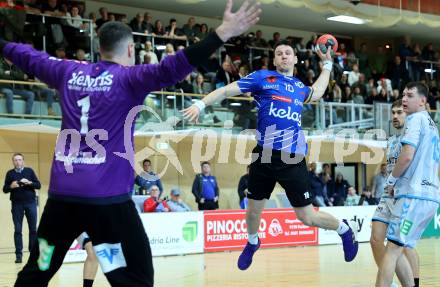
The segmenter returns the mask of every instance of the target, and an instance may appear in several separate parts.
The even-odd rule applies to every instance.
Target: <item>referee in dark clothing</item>
[[[22,263],[22,257],[23,243],[22,238],[22,230],[23,216],[25,215],[27,219],[29,228],[29,251],[31,250],[36,240],[37,216],[37,203],[35,189],[40,189],[41,185],[32,168],[24,167],[24,158],[22,154],[15,153],[12,158],[14,169],[9,170],[6,175],[3,190],[4,193],[10,193],[10,199],[12,203],[12,215],[14,226],[14,238],[16,259],[14,263]]]

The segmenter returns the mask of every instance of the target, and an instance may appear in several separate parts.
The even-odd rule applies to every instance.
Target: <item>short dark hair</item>
[[[290,42],[286,40],[283,40],[275,44],[273,48],[274,50],[274,52],[277,48],[278,47],[282,45],[285,45],[291,47],[293,49],[294,49]]]
[[[397,107],[401,107],[402,105],[402,99],[397,99],[399,100],[395,100],[392,104],[391,108]]]
[[[201,167],[206,164],[210,166],[210,163],[208,161],[204,161],[201,163]]]
[[[132,33],[132,29],[127,25],[123,23],[119,22],[106,22],[99,30],[99,42],[101,50],[106,53],[114,53],[119,47],[122,42],[129,39],[133,39]]]
[[[417,89],[418,94],[427,98],[429,93],[429,89],[427,85],[421,82],[409,82],[405,87],[406,89],[410,89],[415,88]]]
[[[147,162],[151,164],[151,160],[148,159],[144,159],[142,163],[143,165]]]
[[[175,18],[171,18],[169,22],[170,24],[174,22],[178,22],[177,21]]]
[[[13,160],[15,158],[13,157],[20,156],[24,159],[24,157],[22,153],[14,153],[12,157]]]

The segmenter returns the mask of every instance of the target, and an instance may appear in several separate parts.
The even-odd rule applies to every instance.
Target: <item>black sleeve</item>
[[[215,178],[216,187],[215,190],[215,194],[218,198],[219,196],[219,189],[218,182],[216,178],[217,177],[213,177]]]
[[[41,188],[41,184],[37,177],[35,173],[32,169],[30,169],[31,173],[31,177],[30,181],[32,181],[32,185],[31,186],[35,189],[39,189]]]
[[[0,37],[0,53],[2,56],[3,49],[9,42]]]
[[[192,189],[192,193],[194,194],[196,202],[199,203],[200,199],[200,191],[198,190],[199,184],[199,177],[200,176],[196,175],[194,180],[193,182]]]
[[[224,44],[223,42],[215,32],[212,32],[205,38],[201,41],[193,45],[189,46],[183,50],[189,62],[192,66],[196,67],[208,61],[209,57],[219,48]]]
[[[4,184],[3,188],[3,192],[6,193],[12,192],[11,191],[11,190],[10,186],[12,182],[12,180],[9,170],[6,175]]]

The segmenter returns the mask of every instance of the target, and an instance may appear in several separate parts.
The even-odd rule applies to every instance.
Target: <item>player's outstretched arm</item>
[[[330,53],[331,49],[328,49],[326,54],[323,54],[320,49],[317,49],[316,52],[318,56],[323,62],[323,68],[318,78],[312,86],[312,90],[313,90],[311,97],[308,101],[308,102],[313,101],[319,101],[324,94],[327,88],[329,83],[330,75],[333,65],[333,61],[332,57]]]
[[[196,102],[187,109],[182,110],[183,116],[186,120],[198,122],[197,121],[201,111],[207,106],[212,105],[213,103],[221,101],[227,97],[234,96],[242,94],[242,93],[236,81],[226,86],[215,90],[202,99]]]
[[[136,92],[134,93],[143,97],[146,92],[157,90],[172,85],[185,78],[194,68],[206,62],[213,53],[232,37],[240,35],[245,32],[252,26],[258,22],[261,11],[259,3],[251,4],[246,0],[236,12],[232,12],[233,0],[228,0],[221,25],[216,28],[215,32],[211,33],[204,39],[184,49],[183,52],[179,52],[174,56],[167,57],[157,65],[140,65],[132,67],[128,81]]]

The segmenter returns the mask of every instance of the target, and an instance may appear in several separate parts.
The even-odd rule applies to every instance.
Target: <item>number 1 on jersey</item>
[[[78,108],[79,107],[81,107],[81,116],[80,120],[81,126],[80,134],[87,134],[89,130],[88,125],[88,117],[90,106],[90,98],[91,97],[87,96],[77,101]]]

